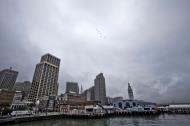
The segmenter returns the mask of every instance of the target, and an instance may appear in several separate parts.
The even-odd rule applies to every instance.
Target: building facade
[[[1,71],[0,72],[0,89],[5,89],[12,90],[17,78],[18,74],[18,72],[13,70],[12,69],[12,68],[8,69],[5,69]]]
[[[15,91],[15,95],[14,96],[12,104],[13,103],[17,103],[22,102],[23,98],[23,94],[22,91]]]
[[[66,91],[64,92],[69,93],[74,93],[79,94],[79,87],[77,82],[66,82]]]
[[[123,97],[121,96],[117,97],[106,97],[107,100],[106,101],[107,103],[105,104],[109,105],[113,105],[113,102],[121,100],[123,100]]]
[[[56,103],[56,108],[57,110],[55,111],[60,112],[67,113],[71,113],[75,112],[73,113],[77,114],[81,113],[79,114],[84,114],[85,112],[85,106],[91,105],[94,106],[98,103],[95,101],[72,101],[58,100]]]
[[[39,100],[39,110],[43,112],[48,111],[55,111],[55,105],[57,100],[57,96],[43,96],[45,97],[41,97]]]
[[[19,91],[23,91],[28,92],[30,90],[31,86],[31,82],[29,81],[25,81],[23,82],[16,82],[13,88],[14,90]]]
[[[32,83],[31,88],[29,93],[29,97],[28,100],[32,102],[36,102],[38,100],[42,97],[47,96],[56,96],[58,92],[58,80],[60,64],[60,59],[50,54],[46,54],[42,56],[41,59],[40,63],[37,64],[36,67],[34,74]]]
[[[23,92],[21,91],[15,91],[15,94],[11,105],[11,109],[14,110],[26,110],[27,108],[27,102],[25,101],[23,101]]]
[[[155,107],[156,105],[156,103],[147,102],[142,100],[117,100],[119,101],[114,101],[113,104],[114,107],[119,108],[124,110],[130,108],[145,107]]]
[[[83,92],[81,93],[83,94],[81,94],[83,98],[87,101],[95,101],[95,87],[93,86],[91,87],[88,89],[87,89]]]
[[[13,88],[13,90],[17,91],[21,91],[23,96],[22,95],[23,100],[27,100],[30,88],[31,88],[31,82],[29,81],[26,81],[22,82],[16,82]]]
[[[101,73],[97,75],[94,81],[95,86],[94,90],[95,98],[96,101],[100,101],[101,104],[104,105],[106,104],[106,92],[105,79],[103,75],[103,73]]]
[[[85,99],[84,100],[82,96],[81,98],[81,94],[70,93],[66,93],[58,96],[46,96],[40,99],[39,109],[44,112],[45,111],[54,111],[65,112],[69,112],[71,110],[76,109],[80,109],[85,107],[80,105],[82,104],[83,105],[90,102],[86,102]]]
[[[16,92],[11,90],[5,89],[0,89],[0,106],[7,105],[5,106],[10,106],[12,103],[15,93]]]

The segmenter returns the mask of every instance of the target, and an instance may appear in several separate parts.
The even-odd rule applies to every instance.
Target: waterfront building
[[[112,97],[106,97],[106,105],[112,105],[113,99]]]
[[[0,89],[0,105],[3,106],[10,106],[12,103],[15,93],[15,91],[6,89]]]
[[[17,91],[21,91],[22,92],[22,96],[23,100],[27,100],[30,88],[31,88],[31,82],[29,81],[26,81],[22,82],[16,82],[13,88],[13,90]]]
[[[45,97],[41,97],[39,100],[39,107],[38,105],[39,108],[38,109],[43,112],[48,111],[55,111],[55,108],[57,100],[57,96],[43,96]]]
[[[106,105],[113,105],[113,102],[120,100],[123,100],[123,97],[119,96],[117,97],[106,97]]]
[[[83,97],[82,98],[80,94],[70,93],[66,93],[61,95],[60,95],[56,97],[54,96],[45,96],[38,101],[40,101],[39,106],[39,111],[45,112],[46,111],[53,111],[69,113],[73,110],[74,110],[74,109],[78,111],[78,110],[80,111],[84,110],[85,105],[94,105],[96,103],[97,105],[97,102],[93,101],[86,101]]]
[[[130,100],[134,100],[133,90],[132,89],[130,85],[130,83],[128,83],[128,95]]]
[[[78,104],[78,103],[82,103],[86,101],[85,100],[81,95],[82,94],[70,93],[66,93],[58,96],[45,96],[39,99],[40,105],[39,103],[39,107],[40,111],[57,111],[56,108],[61,106],[59,106],[60,104],[58,103],[64,103],[64,105],[66,105],[65,103],[67,103],[68,106],[70,103],[76,103],[75,106],[79,105]]]
[[[26,101],[26,100],[23,99],[24,96],[22,95],[24,95],[23,92],[24,91],[15,91],[15,94],[11,105],[11,109],[14,110],[26,110],[27,109],[29,104],[31,104],[31,103]]]
[[[77,82],[66,82],[66,91],[64,92],[69,93],[74,93],[79,94],[79,87]]]
[[[34,102],[35,102],[41,98],[41,97],[48,96],[56,96],[58,92],[58,79],[60,64],[60,59],[50,54],[46,54],[42,56],[41,59],[40,63],[37,64],[36,67],[33,78],[28,100]]]
[[[56,111],[58,112],[69,113],[73,113],[73,115],[75,111],[75,114],[80,114],[80,113],[82,114],[83,113],[84,115],[85,111],[85,106],[90,105],[94,106],[98,103],[95,101],[70,101],[61,100],[57,101],[56,107]]]
[[[112,106],[104,106],[106,105],[102,106],[98,104],[94,104],[96,105],[86,105],[85,108],[85,113],[89,113],[98,114],[107,113],[111,114],[109,113],[114,113],[115,112],[115,108]]]
[[[22,102],[23,98],[23,94],[22,91],[15,91],[15,95],[14,96],[12,104],[13,103],[17,103]]]
[[[62,94],[57,97],[57,100],[72,101],[81,102],[85,101],[84,96],[83,98],[81,94],[69,93],[64,93],[66,94]]]
[[[18,74],[18,72],[13,70],[12,69],[12,68],[8,69],[5,69],[1,71],[0,72],[0,89],[5,89],[12,90],[17,78]]]
[[[32,103],[27,101],[21,101],[23,102],[12,103],[11,107],[10,108],[14,111],[21,111],[26,110],[27,111],[30,105],[31,107]]]
[[[117,96],[119,97],[114,97],[113,100],[113,102],[121,100],[123,100],[123,97],[121,96]]]
[[[147,102],[142,100],[117,100],[119,101],[115,101],[114,100],[113,105],[115,108],[119,108],[125,110],[127,110],[129,108],[137,108],[142,107],[140,108],[144,107],[142,108],[147,107],[153,107],[151,108],[156,107],[156,103]]]
[[[162,105],[156,108],[161,112],[168,113],[185,114],[190,114],[190,103],[178,103],[174,104]]]
[[[103,75],[103,73],[101,73],[97,75],[94,81],[95,87],[94,89],[95,93],[94,91],[95,96],[95,100],[97,101],[101,101],[99,102],[103,105],[107,104],[106,103],[106,92],[105,79]]]

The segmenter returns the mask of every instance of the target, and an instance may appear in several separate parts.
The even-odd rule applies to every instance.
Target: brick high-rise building
[[[1,71],[0,72],[0,89],[5,89],[12,90],[17,78],[18,74],[18,72],[13,70],[12,69],[12,68],[8,69],[5,69]]]
[[[50,54],[46,54],[42,56],[41,59],[40,63],[37,64],[36,67],[33,78],[31,89],[30,88],[29,96],[28,100],[34,102],[35,102],[41,98],[45,96],[56,96],[58,92],[58,80],[60,64],[60,59]]]
[[[95,98],[96,101],[100,101],[102,105],[105,105],[106,103],[106,92],[105,79],[103,75],[103,73],[101,73],[97,75],[94,81],[95,86],[94,90]]]
[[[15,93],[15,91],[6,89],[0,89],[0,105],[4,105],[11,106]]]

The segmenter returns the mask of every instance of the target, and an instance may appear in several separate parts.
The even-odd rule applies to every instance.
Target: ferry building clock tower
[[[134,100],[133,90],[132,89],[130,85],[130,83],[128,83],[128,95],[130,100]]]

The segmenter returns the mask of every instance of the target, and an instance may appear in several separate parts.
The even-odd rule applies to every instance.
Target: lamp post
[[[39,115],[39,105],[40,101],[38,99],[36,102],[36,111]]]
[[[48,99],[46,105],[46,106],[45,110],[46,108],[46,117],[47,115],[47,109],[49,101]]]

